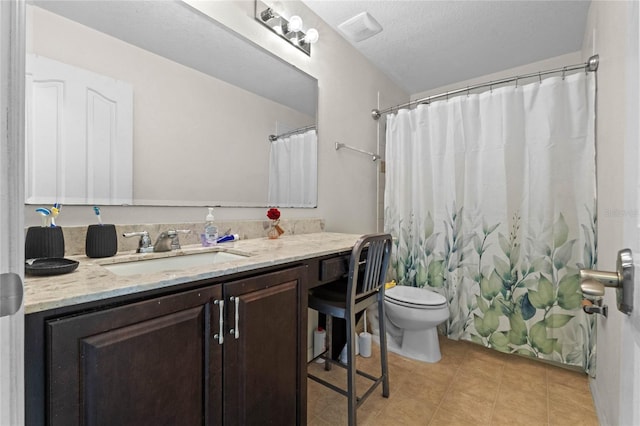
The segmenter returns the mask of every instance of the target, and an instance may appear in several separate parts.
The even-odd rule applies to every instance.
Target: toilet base
[[[411,331],[404,330],[402,340],[402,344],[399,343],[396,337],[392,336],[387,333],[387,350],[389,351],[408,358],[429,363],[437,363],[441,358],[438,336],[436,326],[427,330]],[[379,344],[379,335],[372,335],[373,340]]]
[[[401,349],[403,354],[408,357],[419,360],[431,363],[437,362],[441,359],[441,355],[436,326],[425,330],[404,330]]]

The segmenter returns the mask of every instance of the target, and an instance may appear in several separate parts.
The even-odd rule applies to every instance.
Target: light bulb
[[[317,30],[313,28],[310,28],[307,32],[305,37],[304,40],[305,43],[312,44],[317,42],[319,38],[319,34]]]
[[[295,15],[290,18],[289,22],[288,27],[292,32],[297,32],[302,30],[303,24],[302,18],[296,15]]]

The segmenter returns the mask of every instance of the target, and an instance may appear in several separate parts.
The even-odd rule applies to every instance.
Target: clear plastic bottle
[[[218,232],[217,228],[214,223],[213,208],[208,208],[208,213],[205,220],[206,222],[203,235],[202,233],[202,242],[203,246],[214,246],[217,242],[218,236]]]

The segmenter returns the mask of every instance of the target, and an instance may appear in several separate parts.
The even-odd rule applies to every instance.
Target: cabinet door
[[[176,425],[221,424],[221,347],[211,336],[217,332],[219,310],[214,301],[221,297],[221,287],[215,286],[136,303],[93,313],[49,321],[47,325],[48,351],[48,422],[52,425]]]
[[[223,384],[224,392],[224,420],[226,425],[290,425],[306,423],[306,408],[303,403],[306,399],[306,339],[306,309],[300,307],[306,306],[305,291],[306,267],[299,267],[226,284],[224,288],[227,311],[228,334],[225,339]]]

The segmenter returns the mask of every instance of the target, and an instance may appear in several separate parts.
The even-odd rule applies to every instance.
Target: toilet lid
[[[404,303],[419,305],[432,306],[446,304],[446,297],[427,289],[408,286],[395,286],[390,289],[385,291],[385,298]]]

